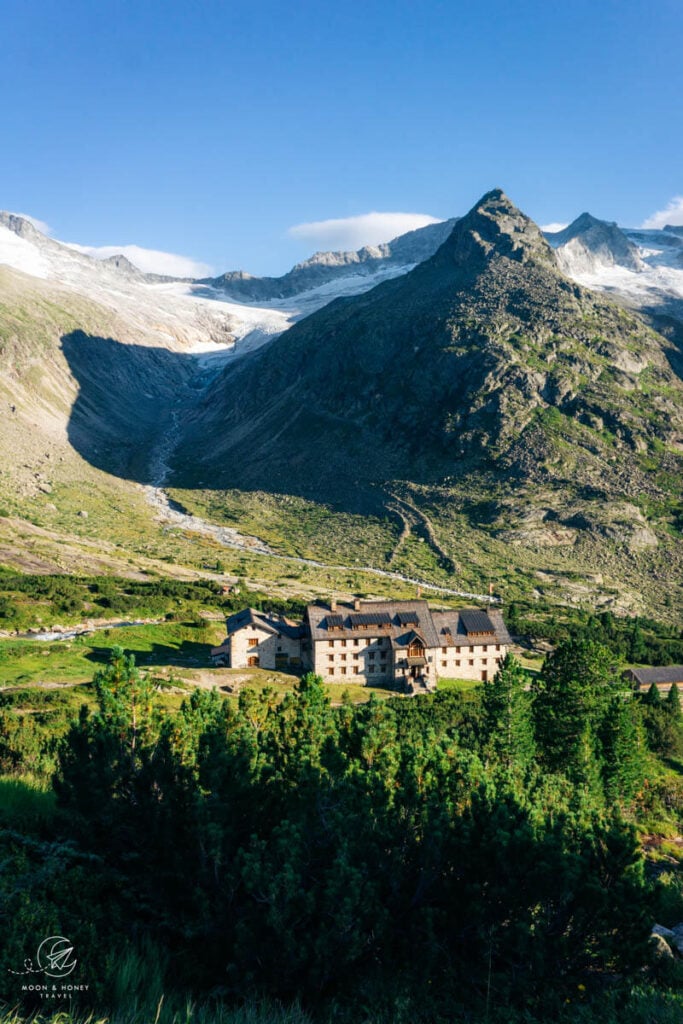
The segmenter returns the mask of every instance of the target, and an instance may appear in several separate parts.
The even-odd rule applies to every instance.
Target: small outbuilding
[[[221,645],[211,649],[211,658],[214,664],[235,668],[260,668],[298,673],[302,670],[302,644],[303,632],[302,625],[284,617],[258,611],[252,608],[248,608],[227,618],[227,636]]]
[[[654,682],[660,693],[667,693],[674,684],[683,688],[683,665],[674,665],[672,666],[664,666],[628,669],[624,674],[624,678],[633,684],[634,690],[639,691],[648,690]]]

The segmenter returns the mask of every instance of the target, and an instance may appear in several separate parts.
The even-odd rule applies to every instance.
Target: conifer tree
[[[633,628],[631,633],[629,651],[629,661],[637,663],[641,663],[647,658],[647,649],[639,620],[635,618]]]
[[[593,762],[600,760],[600,751],[595,744],[605,712],[618,684],[611,651],[592,640],[570,639],[562,644],[546,659],[539,678],[534,681],[533,713],[536,736],[540,758],[550,771],[567,773],[574,782],[583,782],[594,775]]]
[[[511,654],[507,654],[493,679],[484,685],[482,700],[484,734],[496,762],[508,771],[515,767],[523,772],[533,760],[535,748],[530,698],[526,692],[527,678],[520,664]]]
[[[127,742],[133,755],[140,740],[151,728],[155,710],[154,688],[147,675],[143,675],[136,666],[134,655],[126,655],[121,646],[116,646],[111,649],[110,661],[106,668],[98,671],[94,678],[94,684],[97,695],[100,717],[112,730],[116,730],[122,739]]]
[[[645,737],[637,703],[632,699],[624,699],[620,696],[615,696],[611,702],[603,722],[601,733],[603,764],[602,772],[606,795],[611,800],[618,799],[631,800],[641,785],[645,768]]]
[[[668,714],[675,720],[680,720],[681,716],[681,703],[680,696],[677,684],[674,682],[671,686],[663,705]]]
[[[60,769],[54,783],[60,802],[79,810],[85,820],[98,824],[103,831],[110,829],[123,808],[141,807],[141,777],[145,773],[158,732],[157,711],[153,685],[136,667],[134,656],[125,654],[120,646],[111,649],[110,664],[96,673],[94,681],[99,707],[93,716],[85,705],[81,709],[78,722],[73,724],[60,748],[59,757]]]
[[[656,683],[652,683],[642,701],[648,706],[654,708],[659,708],[662,704],[661,696]]]

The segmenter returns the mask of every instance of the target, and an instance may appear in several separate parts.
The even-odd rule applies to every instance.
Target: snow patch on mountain
[[[637,309],[653,313],[661,312],[683,321],[683,245],[675,246],[654,237],[659,232],[641,232],[633,230],[626,233],[637,246],[643,269],[635,271],[626,267],[617,265],[596,264],[591,268],[570,268],[565,272],[579,283],[594,290],[606,293],[624,301]]]
[[[257,306],[246,306],[196,290],[192,282],[143,273],[122,254],[112,252],[97,258],[42,234],[30,221],[15,215],[0,212],[0,263],[74,293],[85,296],[110,311],[135,330],[143,333],[150,343],[176,350],[193,353],[222,350],[247,351],[272,338],[290,326],[292,318],[287,309],[262,309]]]
[[[0,264],[7,265],[31,276],[47,280],[50,270],[49,263],[35,246],[28,240],[18,235],[8,227],[0,223]]]
[[[588,214],[583,214],[564,230],[546,234],[546,238],[555,250],[561,269],[570,277],[586,287],[610,294],[641,310],[661,311],[683,319],[683,230],[669,224],[663,229],[622,229],[613,223],[599,220]]]

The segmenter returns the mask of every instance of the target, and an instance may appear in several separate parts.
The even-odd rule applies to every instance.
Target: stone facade
[[[486,681],[493,677],[511,642],[500,611],[474,609],[434,611],[422,600],[408,601],[356,601],[353,606],[309,606],[302,624],[248,609],[227,619],[228,635],[222,646],[211,651],[215,661],[234,667],[258,667],[288,671],[313,670],[328,682],[375,685],[410,693],[434,689],[439,677]]]
[[[486,681],[492,678],[510,646],[510,638],[499,610],[432,611],[425,600],[395,602],[356,601],[353,607],[333,605],[328,609],[312,606],[307,609],[307,630],[311,640],[311,660],[314,671],[330,682],[356,682],[397,688],[407,693],[434,689],[439,677]]]
[[[227,619],[227,637],[221,646],[212,650],[211,655],[214,663],[234,668],[256,667],[287,672],[301,672],[304,668],[302,653],[303,631],[301,625],[281,617],[259,612],[251,608],[243,611]]]

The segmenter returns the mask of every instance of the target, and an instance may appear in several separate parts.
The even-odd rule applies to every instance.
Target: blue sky
[[[539,223],[566,222],[584,210],[626,225],[638,225],[683,192],[683,0],[542,0],[481,0],[477,3],[433,0],[317,0],[226,2],[208,0],[3,0],[0,11],[3,40],[0,91],[3,100],[0,208],[29,213],[49,223],[56,238],[95,246],[129,244],[191,256],[220,271],[239,267],[255,273],[279,273],[315,250],[377,232],[378,220],[292,231],[298,225],[390,212],[442,218],[463,213],[490,187],[500,186]]]

